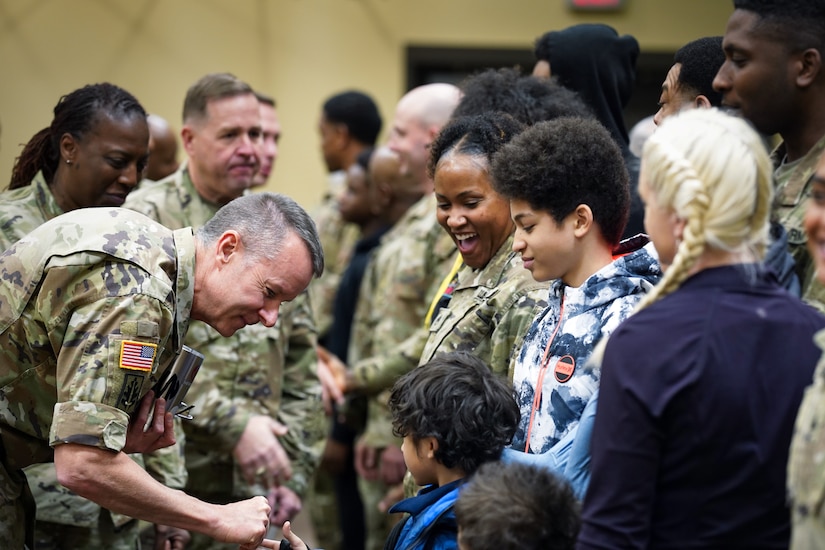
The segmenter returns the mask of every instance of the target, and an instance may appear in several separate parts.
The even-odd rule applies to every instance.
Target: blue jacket
[[[613,331],[632,311],[640,300],[659,280],[661,272],[654,250],[644,235],[622,243],[619,254],[629,251],[591,276],[578,288],[565,286],[560,279],[551,284],[547,308],[536,318],[527,333],[514,370],[513,382],[521,414],[520,422],[513,439],[512,448],[521,452],[543,453],[549,450],[577,426],[585,406],[598,387],[601,370],[586,364],[598,341]],[[538,403],[535,398],[539,392]]]
[[[395,550],[457,550],[457,527],[454,510],[454,504],[465,479],[461,479],[439,487],[432,485],[426,487],[419,491],[418,495],[401,501],[390,508],[389,513],[405,512],[411,514],[404,521],[399,538],[395,546]]]
[[[504,449],[501,460],[505,463],[520,463],[541,467],[563,476],[570,484],[577,499],[583,500],[590,481],[590,464],[591,460],[590,445],[598,401],[598,389],[589,399],[582,413],[577,426],[567,432],[565,436],[549,450],[540,454],[532,454],[523,452],[510,448]]]

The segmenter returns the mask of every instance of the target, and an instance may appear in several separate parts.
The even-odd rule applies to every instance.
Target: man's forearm
[[[203,502],[180,491],[168,488],[155,480],[125,454],[77,444],[65,444],[55,447],[55,464],[59,482],[78,494],[110,510],[153,523],[163,524],[200,532],[212,536],[219,536],[221,518],[217,507]]]

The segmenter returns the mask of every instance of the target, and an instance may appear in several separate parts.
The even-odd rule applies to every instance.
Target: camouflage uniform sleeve
[[[292,463],[293,474],[287,486],[301,496],[305,494],[310,480],[320,460],[320,442],[325,438],[327,425],[321,402],[321,387],[317,375],[316,335],[309,297],[305,292],[290,304],[290,309],[284,312],[280,338],[288,344],[286,349],[280,405],[276,414],[276,419],[290,430],[280,440]]]
[[[491,350],[489,364],[494,367],[494,371],[512,381],[515,362],[522,345],[524,336],[537,315],[546,304],[547,291],[546,287],[539,287],[516,293],[509,306],[500,308],[493,332],[490,339]]]
[[[194,405],[192,411],[193,419],[187,421],[186,427],[187,438],[197,444],[225,454],[231,454],[244,431],[251,416],[269,414],[261,400],[252,397],[261,388],[267,388],[270,382],[265,379],[270,367],[258,363],[270,359],[258,349],[266,348],[268,339],[259,333],[270,329],[256,325],[245,328],[225,339],[213,328],[201,322],[192,322],[186,337],[186,344],[205,355],[204,362],[187,395],[187,403]]]
[[[392,446],[400,446],[403,441],[393,435],[392,424],[392,416],[388,406],[388,402],[390,391],[386,390],[370,399],[368,403],[367,422],[365,431],[360,437],[359,442],[364,445],[371,447],[380,449]]]
[[[354,224],[345,222],[338,211],[336,199],[332,198],[323,203],[313,217],[316,223],[325,259],[325,266],[324,273],[310,284],[309,289],[313,306],[314,323],[319,334],[325,334],[329,329],[332,323],[332,311],[334,300],[340,281],[341,276],[349,262],[354,246],[360,235],[358,227]]]
[[[136,195],[130,195],[124,204],[125,207],[143,214],[152,219],[160,222],[162,218],[161,214],[155,203],[147,200],[135,200]]]
[[[56,372],[58,392],[49,439],[52,446],[64,443],[80,443],[120,452],[124,446],[130,415],[136,411],[141,397],[151,388],[151,375],[158,370],[166,339],[160,336],[171,334],[174,321],[172,312],[156,298],[140,294],[132,294],[125,296],[108,297],[74,309],[67,324],[58,325],[65,320],[52,318],[49,333],[56,345],[63,343],[58,355]],[[124,364],[121,351],[125,345],[136,346],[152,355],[147,367],[130,367]],[[43,287],[50,286],[55,282],[47,279]]]
[[[428,331],[421,326],[413,332],[408,338],[396,346],[385,350],[383,354],[370,357],[359,362],[352,367],[352,380],[355,384],[353,390],[369,395],[373,395],[391,387],[397,379],[417,366],[428,337]]]
[[[825,495],[825,432],[822,428],[825,417],[825,356],[822,356],[816,367],[812,383],[805,390],[796,420],[791,443],[787,474],[787,486],[792,505],[793,519],[793,549],[816,548],[821,544],[822,535],[825,531],[825,511],[822,506]],[[821,330],[813,338],[819,349],[825,350],[825,330]]]
[[[825,286],[816,277],[814,272],[814,275],[805,289],[803,295],[803,301],[804,301],[822,313],[825,313]]]
[[[192,412],[194,418],[191,422],[200,422],[199,433],[208,435],[209,447],[216,451],[231,455],[246,427],[251,416],[266,414],[262,406],[245,398],[237,397],[229,399],[225,397],[221,398],[219,390],[215,388],[214,391],[208,391],[198,399],[193,401],[194,406]],[[193,440],[196,436],[190,435]]]
[[[783,143],[773,152],[776,191],[772,209],[772,218],[780,222],[786,229],[788,250],[793,257],[802,292],[803,300],[821,312],[825,312],[825,288],[816,276],[816,268],[807,246],[807,236],[804,226],[804,220],[808,197],[818,162],[825,149],[825,135],[792,167],[781,165],[781,160],[785,155],[786,149]]]

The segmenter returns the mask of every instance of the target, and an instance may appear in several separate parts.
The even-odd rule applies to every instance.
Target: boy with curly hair
[[[386,549],[422,550],[457,549],[457,529],[453,507],[462,485],[482,464],[499,459],[504,448],[512,439],[520,415],[511,388],[507,382],[493,373],[483,361],[468,353],[455,352],[436,356],[433,360],[401,377],[394,386],[389,401],[395,435],[403,438],[402,449],[406,465],[417,485],[424,486],[416,496],[399,502],[390,509],[390,513],[405,512],[410,515],[397,524],[387,541]]]
[[[395,435],[403,438],[402,451],[406,465],[417,485],[424,486],[416,496],[403,500],[390,508],[389,513],[403,512],[409,514],[395,525],[385,544],[385,550],[458,550],[457,529],[454,506],[462,486],[483,464],[498,460],[513,436],[519,419],[519,412],[510,384],[494,373],[481,359],[466,352],[453,352],[437,355],[434,359],[399,378],[393,387],[388,401]],[[306,546],[285,524],[284,529],[285,541],[279,549],[306,550]]]

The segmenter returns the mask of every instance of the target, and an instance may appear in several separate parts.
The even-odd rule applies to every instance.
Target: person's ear
[[[218,239],[215,247],[216,253],[216,259],[219,267],[223,266],[227,264],[242,251],[242,244],[239,233],[234,230],[226,230]]]
[[[699,94],[694,100],[693,103],[696,108],[703,108],[707,109],[712,107],[711,101],[704,95]]]
[[[671,212],[671,220],[673,231],[673,235],[677,243],[681,243],[683,239],[684,230],[686,226],[686,220],[679,217],[675,212]]]
[[[813,84],[818,77],[819,73],[822,69],[822,61],[820,53],[816,48],[810,48],[800,53],[797,62],[798,70],[796,80],[797,86],[804,88]]]
[[[65,133],[61,136],[59,144],[61,163],[65,162],[70,164],[70,163],[75,161],[78,147],[77,141],[75,139],[70,133]]]
[[[182,145],[188,156],[193,156],[194,141],[196,136],[195,132],[191,126],[187,124],[182,127],[181,132],[181,139]]]
[[[429,150],[436,138],[440,132],[440,127],[433,125],[427,128],[427,134],[428,140],[426,144],[425,143],[425,148]]]
[[[539,78],[546,79],[550,79],[552,75],[552,69],[549,61],[545,60],[538,60],[534,66],[532,73],[532,76]]]
[[[378,216],[387,210],[392,201],[392,187],[386,182],[379,182],[374,184],[371,203],[370,210],[373,215]]]
[[[432,459],[435,457],[435,454],[439,447],[438,441],[435,437],[431,436],[424,439],[424,449],[426,457]]]
[[[574,235],[579,238],[584,237],[590,230],[594,223],[592,210],[587,204],[579,204],[576,208],[573,213],[574,218],[573,222],[574,226]]]
[[[336,123],[332,125],[334,148],[337,150],[343,150],[349,145],[350,139],[349,131],[346,125],[342,123]]]

